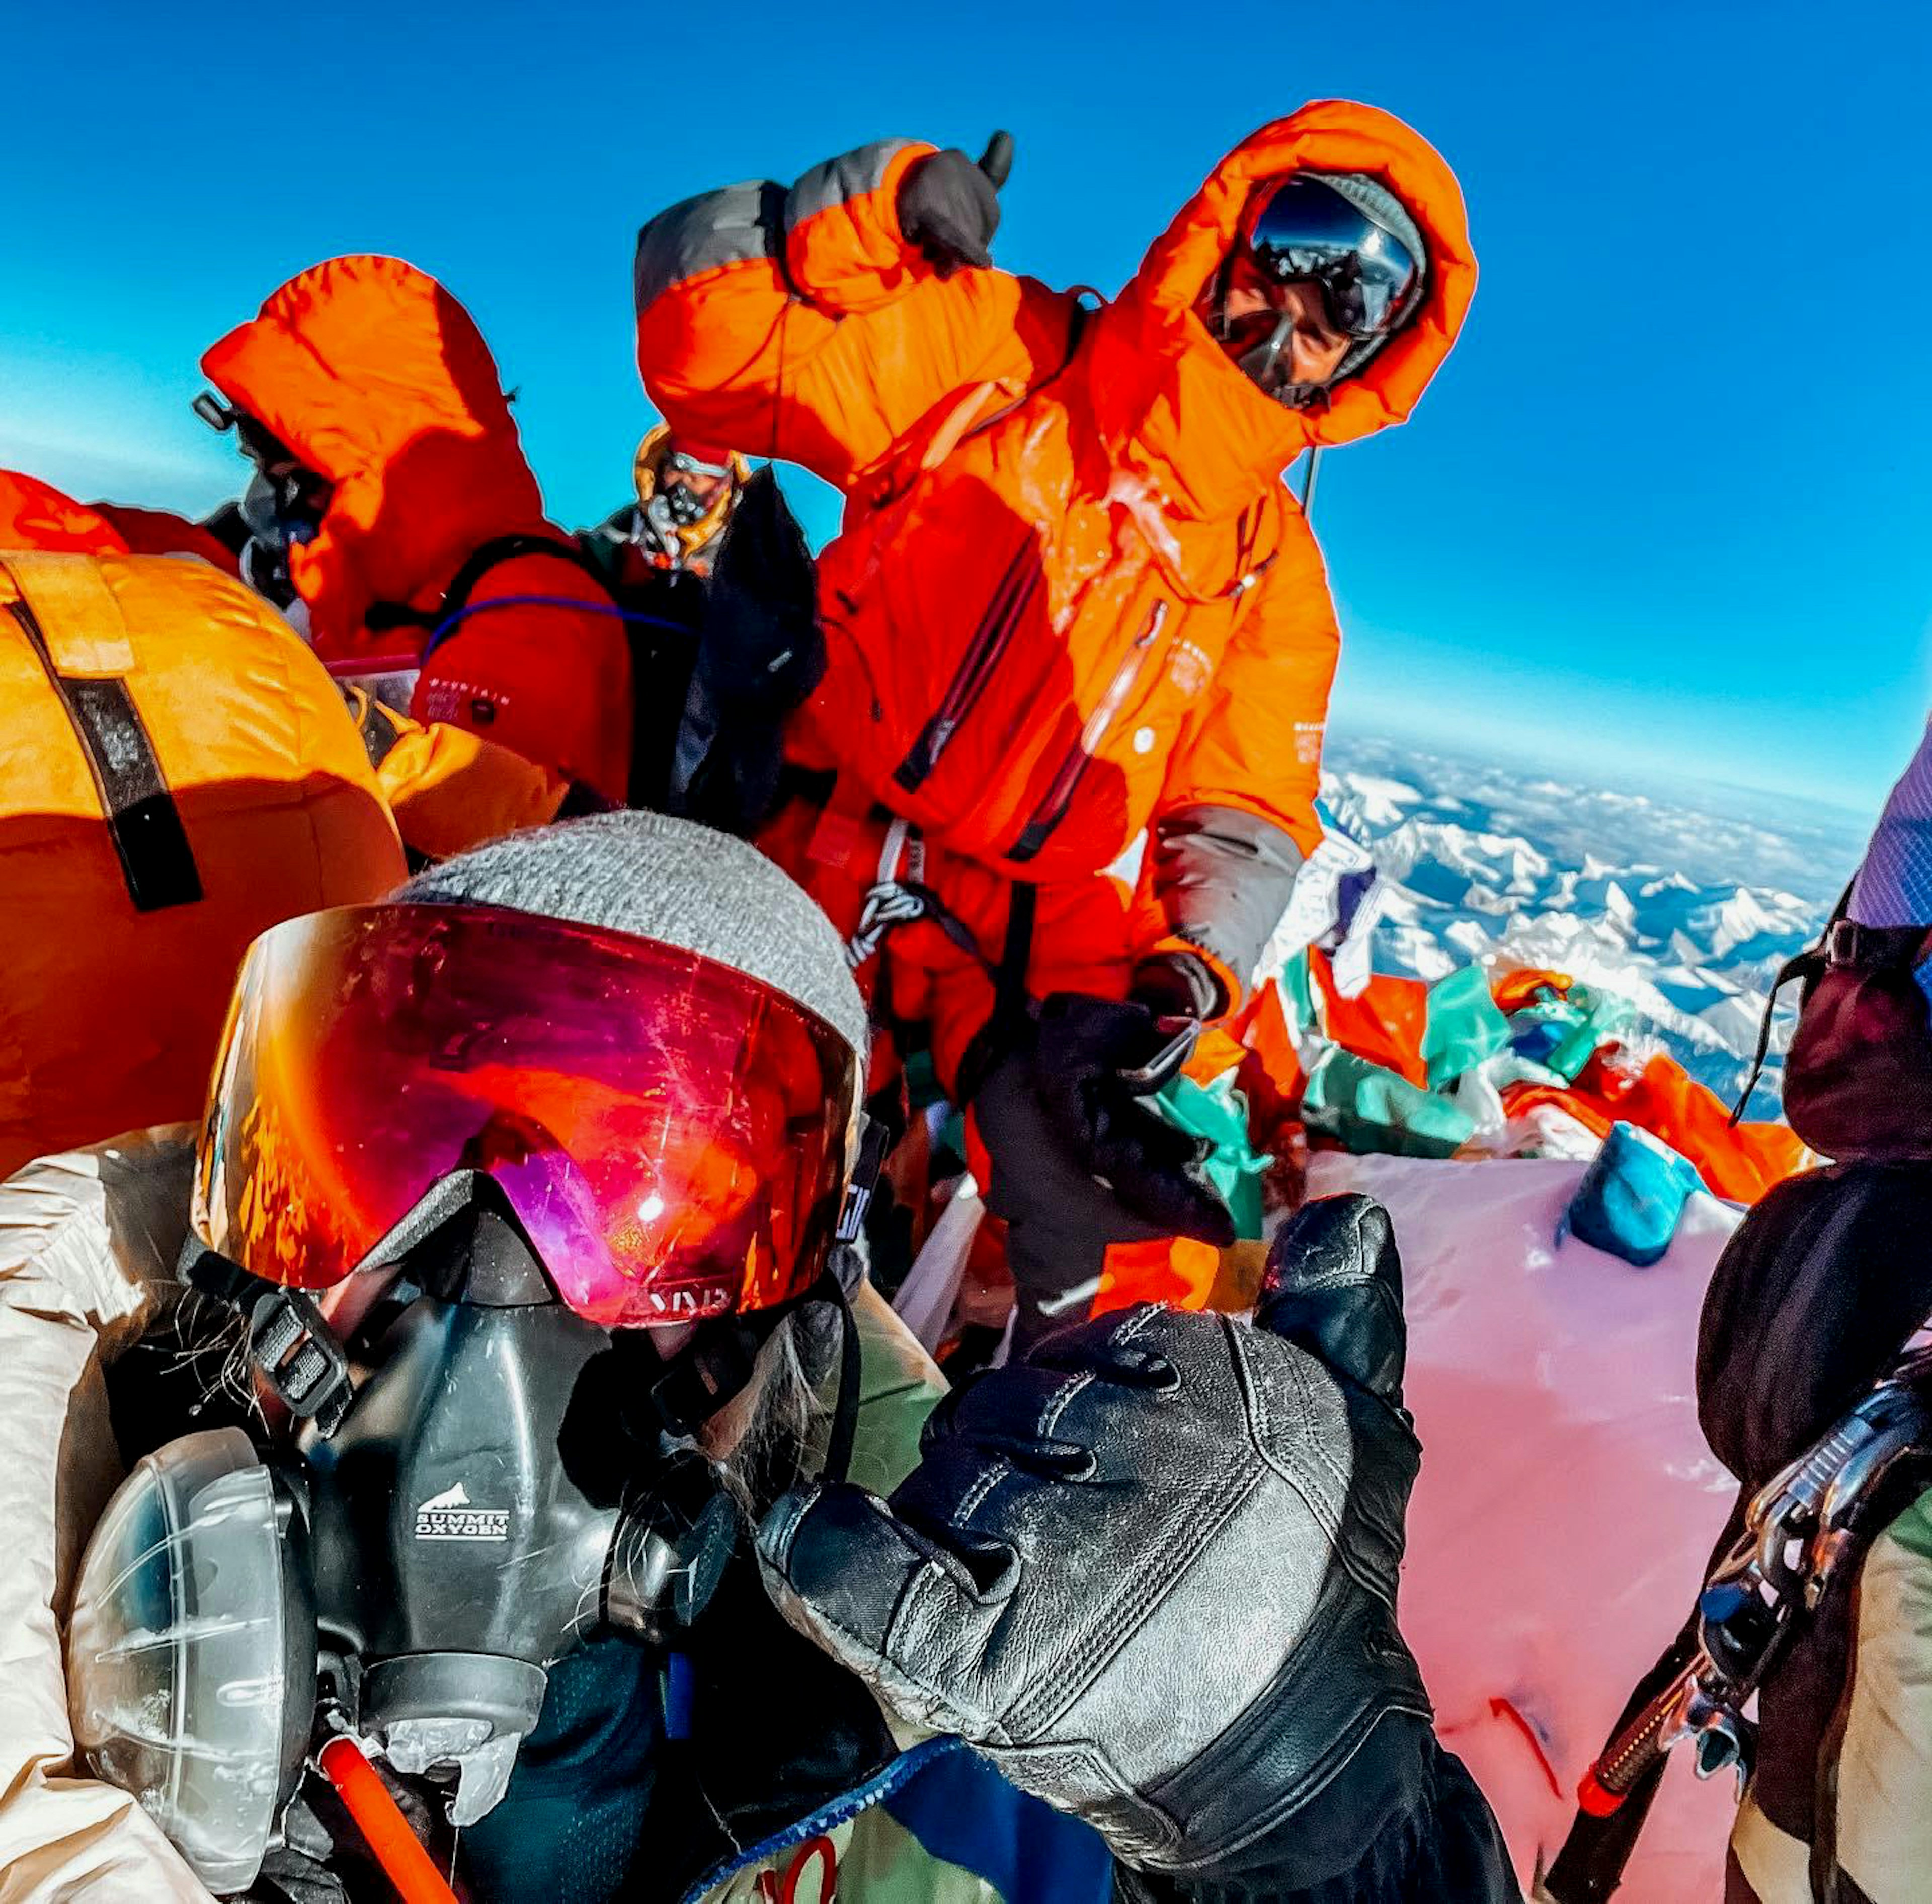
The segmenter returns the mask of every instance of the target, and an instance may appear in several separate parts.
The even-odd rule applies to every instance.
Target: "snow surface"
[[[1632,1041],[1640,1053],[1661,1046],[1727,1101],[1743,1086],[1772,976],[1784,960],[1814,939],[1862,854],[1868,827],[1853,815],[1694,782],[1640,793],[1604,788],[1384,740],[1331,736],[1322,791],[1338,821],[1370,848],[1391,888],[1374,948],[1376,969],[1432,981],[1471,962],[1551,966],[1631,997],[1642,1016]],[[1754,1115],[1775,1116],[1781,1051],[1792,1008],[1787,1002]]]
[[[1702,1193],[1693,1197],[1670,1252],[1642,1271],[1555,1231],[1586,1166],[1554,1158],[1462,1163],[1318,1153],[1310,1159],[1310,1195],[1360,1191],[1389,1209],[1403,1262],[1410,1340],[1406,1394],[1424,1449],[1410,1514],[1400,1613],[1448,1745],[1461,1755],[1494,1806],[1525,1887],[1553,1859],[1574,1815],[1573,1792],[1638,1678],[1652,1665],[1689,1610],[1736,1488],[1707,1449],[1696,1421],[1694,1373],[1698,1320],[1706,1282],[1738,1213]],[[1720,1896],[1735,1788],[1727,1779],[1700,1785],[1685,1762],[1672,1763],[1621,1893],[1637,1904],[1707,1904]]]

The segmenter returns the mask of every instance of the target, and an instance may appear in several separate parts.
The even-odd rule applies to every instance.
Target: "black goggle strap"
[[[842,1254],[857,1254],[853,1245],[841,1245],[834,1248],[833,1258],[809,1299],[826,1301],[835,1308],[840,1319],[841,1335],[836,1398],[820,1481],[826,1484],[839,1484],[848,1479],[855,1443],[860,1398],[860,1346],[850,1290],[838,1260]]]
[[[885,1121],[863,1113],[852,1174],[848,1182],[835,1233],[835,1245],[855,1245],[861,1235],[880,1173],[892,1142],[892,1131]]]
[[[860,1242],[866,1215],[892,1137],[887,1124],[868,1115],[863,1119],[854,1173],[848,1185],[827,1266],[813,1294],[836,1308],[842,1327],[837,1395],[821,1479],[827,1483],[841,1483],[848,1477],[855,1442],[860,1402],[860,1347],[851,1298],[866,1275]]]

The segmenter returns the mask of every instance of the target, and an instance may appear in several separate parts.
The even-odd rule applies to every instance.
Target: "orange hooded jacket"
[[[173,512],[102,502],[84,506],[38,479],[19,472],[0,470],[0,548],[193,555],[231,575],[239,575],[234,555],[203,527]]]
[[[1204,953],[1238,1002],[1302,855],[1320,836],[1312,805],[1338,634],[1318,549],[1280,474],[1304,449],[1347,443],[1405,418],[1454,343],[1476,281],[1460,190],[1441,157],[1401,122],[1365,105],[1313,103],[1244,141],[1180,212],[1114,304],[1088,311],[1078,296],[990,269],[939,278],[898,229],[898,188],[932,147],[890,141],[815,167],[791,188],[740,186],[674,207],[644,228],[636,262],[639,362],[648,390],[676,432],[801,463],[847,491],[844,528],[820,558],[828,666],[796,745],[802,756],[836,767],[945,851],[1009,878],[1048,884],[1095,876],[1150,828],[1144,950],[1181,942]],[[1366,172],[1384,181],[1415,217],[1430,248],[1426,299],[1415,319],[1321,410],[1293,412],[1261,393],[1224,354],[1195,313],[1257,187],[1304,169]]]
[[[127,553],[128,540],[97,510],[82,505],[39,479],[22,473],[0,470],[0,549],[94,554]]]
[[[415,267],[388,257],[348,256],[320,263],[281,287],[252,319],[215,344],[202,359],[204,372],[230,401],[262,424],[333,490],[316,536],[290,552],[290,578],[308,611],[311,641],[331,664],[430,641],[413,707],[422,718],[468,727],[620,803],[627,793],[632,717],[628,644],[607,593],[577,560],[569,539],[548,522],[494,360],[470,314],[442,286]]]
[[[122,538],[131,553],[192,556],[239,580],[242,577],[237,555],[203,526],[175,512],[98,501],[92,506]]]

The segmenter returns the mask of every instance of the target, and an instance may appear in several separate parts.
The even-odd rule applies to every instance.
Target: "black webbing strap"
[[[1804,980],[1808,989],[1825,970],[1827,961],[1822,946],[1807,949],[1784,962],[1778,969],[1768,989],[1751,1066],[1727,1120],[1733,1128],[1742,1122],[1750,1098],[1762,1074],[1768,1057],[1779,997],[1784,988],[1795,980]]]
[[[88,762],[130,898],[138,911],[149,912],[199,901],[204,895],[178,809],[164,776],[155,748],[124,680],[64,676],[56,666],[44,632],[29,603],[22,598],[6,605],[48,676]]]
[[[1038,888],[1030,882],[1015,881],[1012,885],[1004,939],[998,962],[988,966],[994,989],[994,1002],[990,1017],[969,1042],[961,1061],[954,1089],[959,1104],[970,1104],[992,1071],[1010,1053],[1028,1045],[1030,1036],[1031,1002],[1027,984],[1036,924]]]
[[[373,602],[364,616],[365,626],[374,632],[386,632],[404,627],[419,627],[433,637],[424,645],[420,658],[425,662],[442,641],[434,636],[466,608],[478,582],[490,569],[508,561],[531,556],[546,556],[560,560],[602,582],[593,561],[575,544],[554,535],[518,532],[489,539],[472,551],[452,578],[437,608],[419,611],[406,603],[388,601]]]
[[[1818,942],[1784,961],[1773,977],[1760,1023],[1752,1066],[1729,1120],[1732,1126],[1739,1123],[1767,1059],[1779,994],[1792,981],[1803,981],[1800,1008],[1827,970],[1875,972],[1888,970],[1913,970],[1932,954],[1932,927],[1920,925],[1874,926],[1853,921],[1847,916],[1856,879],[1845,888]]]
[[[825,1485],[839,1485],[848,1480],[855,1445],[860,1401],[861,1347],[850,1294],[830,1270],[824,1278],[824,1297],[833,1304],[838,1317],[841,1332],[836,1397],[825,1461],[820,1478]]]
[[[994,975],[995,992],[994,1022],[1004,1029],[1025,1019],[1029,1008],[1027,982],[1034,939],[1037,907],[1037,887],[1030,882],[1016,881],[1012,884],[1004,942]]]

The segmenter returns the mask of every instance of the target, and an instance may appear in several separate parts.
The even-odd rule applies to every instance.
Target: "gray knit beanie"
[[[806,891],[748,842],[686,820],[641,811],[604,813],[512,834],[436,866],[406,882],[394,896],[404,902],[484,904],[638,935],[716,960],[772,987],[827,1022],[863,1057],[867,1047],[867,1014],[833,925]]]

